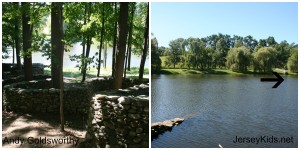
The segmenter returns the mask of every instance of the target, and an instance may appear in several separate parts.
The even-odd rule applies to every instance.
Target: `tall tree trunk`
[[[17,15],[15,19],[15,40],[14,38],[15,42],[16,53],[17,67],[19,69],[21,69],[21,64],[20,49],[20,25],[19,26],[20,22],[20,19],[18,15]],[[15,8],[17,10],[19,10],[19,2],[14,2]]]
[[[125,60],[124,69],[124,73],[123,78],[125,79],[126,78],[126,74],[127,68],[126,70],[127,64],[126,66],[127,62],[128,52],[128,48],[126,52],[127,54],[125,54]]]
[[[106,70],[107,58],[107,49],[108,45],[107,47],[108,43],[108,42],[105,43],[104,54],[104,67]]]
[[[103,44],[103,42],[104,28],[105,30],[104,25],[105,21],[104,10],[104,2],[102,5],[102,11],[101,16],[102,14],[101,18],[102,16],[102,22],[101,31],[100,42],[99,53],[98,68],[97,77],[101,76],[100,75],[101,63],[101,55]]]
[[[99,58],[98,62],[97,75],[98,78],[100,75],[101,63],[102,49],[102,44],[100,44],[99,49],[99,55],[98,60]],[[101,35],[102,37],[102,34]],[[100,41],[100,43],[101,43],[101,42]]]
[[[133,6],[132,5],[131,14],[130,22],[129,31],[128,41],[127,48],[127,70],[130,71],[131,63],[131,49],[132,41],[133,25],[133,21],[136,7],[135,2]]]
[[[81,68],[82,66],[81,71],[81,73],[82,75],[86,73],[83,72],[86,71],[82,68],[86,68],[84,67],[85,65],[85,60],[86,62],[85,55],[86,51],[85,53],[86,45],[86,38],[84,34],[82,36],[82,42],[83,40],[82,45],[83,49],[81,59]],[[87,7],[85,4],[84,15],[84,25],[86,25],[86,15]]]
[[[120,4],[120,9],[119,24],[120,28],[119,29],[119,36],[118,47],[118,51],[116,57],[116,68],[114,78],[114,82],[113,87],[114,89],[118,89],[122,88],[122,78],[124,66],[124,62],[126,46],[126,41],[128,29],[128,23],[127,25],[128,15],[128,2],[123,2],[121,3]]]
[[[90,49],[91,45],[91,37],[89,36],[87,36],[87,42],[86,46],[87,44],[86,51],[85,58],[89,58]],[[84,71],[83,78],[81,82],[83,83],[85,81],[86,77],[87,68],[89,61],[86,60],[85,63],[84,67]]]
[[[116,50],[117,36],[117,21],[116,19],[114,26],[114,36],[113,45],[112,60],[112,77],[114,77],[115,69],[115,60],[116,62],[115,58]],[[114,7],[115,11],[115,15],[117,16],[117,4],[115,1],[115,9]]]
[[[85,55],[86,51],[85,53],[86,47],[86,43],[85,45],[86,41],[85,36],[82,36],[82,41],[83,39],[82,45],[83,49],[81,57],[81,66],[82,66],[81,70],[81,74],[85,73],[84,72],[84,68],[83,70],[85,63],[86,59],[85,61]]]
[[[83,34],[84,39],[86,39],[86,53],[84,57],[84,61],[83,61],[84,63],[82,67],[83,71],[82,69],[83,73],[82,71],[82,78],[81,83],[83,83],[85,81],[86,77],[87,68],[89,55],[90,51],[91,41],[91,37],[89,36],[84,37],[86,36],[84,35]],[[87,8],[87,4],[85,6],[85,18],[84,20],[88,22],[84,22],[87,23],[91,20],[89,20],[91,12],[91,2],[88,3],[89,4],[89,8]],[[87,17],[88,19],[86,20],[86,14],[88,9],[89,11]]]
[[[144,36],[144,47],[142,53],[141,61],[139,71],[139,79],[143,79],[144,69],[144,67],[147,55],[148,45],[149,28],[149,4],[148,2],[147,10],[147,14],[145,28],[146,26]]]
[[[51,8],[51,49],[52,47],[51,56],[51,68],[52,84],[53,88],[60,89],[60,80],[62,72],[61,69],[62,71],[63,65],[62,67],[63,61],[63,53],[64,51],[62,41],[63,32],[62,25],[63,25],[62,20],[62,14],[61,16],[62,10],[62,4],[53,2]]]
[[[12,40],[13,44],[12,45],[12,49],[13,55],[12,64],[16,63],[15,62],[15,42],[16,41]]]
[[[31,36],[32,38],[31,31],[31,27],[29,23],[30,21],[30,13],[29,15],[30,9],[30,3],[26,2],[22,2],[22,6],[23,8],[22,13],[22,17],[23,35],[23,50],[25,55],[24,58],[24,70],[25,80],[28,81],[32,80],[33,79],[32,70],[32,60],[31,53],[29,50],[31,47]]]
[[[61,131],[64,131],[64,111],[63,107],[64,109],[63,102],[64,104],[63,99],[63,93],[64,89],[63,78],[63,74],[61,74],[60,81],[60,87],[61,85],[60,92],[60,115],[61,127]]]
[[[63,101],[63,91],[64,87],[63,82],[63,64],[64,46],[62,41],[63,39],[63,20],[62,7],[62,3],[58,2],[52,2],[51,7],[51,46],[52,50],[51,59],[51,67],[52,83],[54,88],[59,89],[60,89],[60,115],[61,127],[61,131],[64,131],[64,122]]]
[[[135,3],[133,3],[133,6],[131,6],[130,20],[128,40],[127,41],[127,49],[125,58],[125,62],[124,77],[125,80],[126,76],[126,72],[128,68],[128,71],[130,71],[130,67],[131,51],[132,35],[133,29],[133,21],[135,9]]]

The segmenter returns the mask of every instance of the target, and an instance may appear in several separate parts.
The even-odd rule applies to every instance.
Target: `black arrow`
[[[276,88],[285,80],[276,72],[271,72],[278,78],[261,78],[261,82],[278,82],[271,88]]]

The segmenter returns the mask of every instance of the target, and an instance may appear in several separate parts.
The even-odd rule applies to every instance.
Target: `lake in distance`
[[[207,147],[207,148],[216,147],[220,144],[224,147],[298,147],[298,85],[298,81],[297,76],[283,76],[284,81],[278,88],[273,89],[274,82],[261,82],[260,78],[265,77],[275,78],[274,76],[258,75],[242,75],[238,76],[226,75],[152,75],[151,88],[152,113],[151,118],[152,123],[180,117],[186,117],[185,121],[178,126],[175,126],[171,132],[166,132],[151,142],[151,146],[154,147],[196,148]],[[270,143],[273,141],[256,143],[234,143],[236,136],[241,137],[256,137],[267,136],[264,139],[275,137],[293,137],[293,143]]]
[[[63,67],[66,68],[75,68],[77,64],[78,65],[80,64],[75,61],[71,61],[69,57],[69,56],[76,55],[74,54],[78,55],[82,54],[82,46],[80,42],[73,44],[69,52],[64,52],[64,62]],[[47,57],[42,57],[43,53],[41,52],[35,52],[33,53],[32,54],[32,62],[35,63],[41,63],[45,65],[50,65],[51,62],[49,58],[49,60],[47,60]],[[132,54],[131,61],[131,67],[139,67],[140,65],[141,57],[136,55]],[[112,65],[112,48],[108,48],[107,53],[107,67],[111,67]],[[89,57],[90,57],[94,56],[96,52],[99,52],[99,48],[98,50],[97,45],[94,44],[92,45],[91,46],[90,54]],[[12,53],[12,49],[9,49],[9,58],[5,59],[2,59],[2,63],[12,63],[12,58],[13,54]],[[148,56],[145,63],[145,68],[149,68],[149,63]],[[104,58],[104,51],[102,48],[102,61]],[[97,66],[93,63],[89,65],[94,68],[96,68],[92,66]],[[23,62],[23,57],[21,60],[22,64]],[[15,58],[15,64],[16,62],[16,56]],[[95,58],[98,58],[98,55],[96,55],[97,57]]]

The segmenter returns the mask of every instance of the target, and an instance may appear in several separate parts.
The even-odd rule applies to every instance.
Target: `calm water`
[[[75,67],[77,63],[75,61],[71,61],[69,58],[70,54],[71,55],[77,54],[76,55],[82,54],[82,46],[79,44],[81,43],[75,43],[71,49],[70,47],[70,52],[65,52],[64,55],[64,68],[73,68]],[[50,65],[51,62],[45,57],[43,57],[41,52],[37,52],[32,54],[32,62],[35,63],[42,63],[45,65]],[[139,67],[140,65],[141,57],[134,55],[132,55],[131,63],[131,67]],[[107,67],[111,67],[112,65],[112,48],[108,48],[107,53]],[[97,52],[100,50],[97,47],[97,45],[93,45],[91,46],[90,57],[92,57]],[[10,57],[7,59],[3,59],[2,63],[12,63],[12,56],[13,56],[12,52],[9,53]],[[146,67],[148,67],[149,66],[148,59],[146,59],[145,66]],[[104,49],[102,52],[102,61],[104,58]],[[93,65],[95,64],[91,64],[91,68]],[[23,59],[20,60],[23,62]],[[15,58],[15,62],[16,64],[16,60]]]
[[[173,128],[172,132],[167,132],[159,136],[159,138],[152,141],[152,147],[216,147],[220,144],[224,147],[297,147],[298,143],[298,131],[297,127],[298,121],[297,109],[298,105],[297,101],[298,97],[297,77],[287,76],[282,77],[286,80],[276,89],[272,89],[273,83],[264,83],[260,82],[260,78],[265,76],[257,76],[249,75],[241,76],[219,75],[161,75],[157,76],[152,76],[152,122],[162,121],[191,114],[181,125]],[[279,137],[293,137],[293,143],[261,143],[257,144],[247,143],[234,143],[236,136],[243,137],[251,137],[270,136]]]

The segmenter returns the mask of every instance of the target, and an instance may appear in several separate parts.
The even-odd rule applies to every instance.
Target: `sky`
[[[196,37],[200,38],[210,36],[210,35],[219,33],[233,35],[245,36],[250,35],[257,39],[265,39],[272,35],[278,43],[285,40],[289,43],[298,43],[298,7],[296,2],[263,2],[265,3],[257,2],[213,2],[209,3],[201,2],[186,3],[180,2],[151,2],[151,31],[157,39],[159,46],[163,46],[168,47],[169,41],[179,38],[183,38]]]

